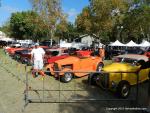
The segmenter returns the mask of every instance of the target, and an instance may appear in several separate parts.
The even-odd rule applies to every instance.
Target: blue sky
[[[8,19],[9,21],[9,19],[11,15],[11,13],[18,11],[24,11],[32,9],[31,4],[30,5],[29,0],[0,0],[1,4],[0,11],[0,26],[2,26]],[[78,13],[79,14],[82,10],[82,8],[88,5],[89,5],[89,0],[62,0],[62,7],[64,11],[64,12],[68,14],[68,20],[72,22],[74,22],[75,19]]]

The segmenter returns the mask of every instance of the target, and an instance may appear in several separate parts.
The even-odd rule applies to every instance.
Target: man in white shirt
[[[36,72],[39,72],[42,76],[44,73],[42,71],[44,65],[43,62],[44,57],[45,53],[46,52],[42,49],[44,48],[40,48],[38,42],[37,44],[36,42],[35,47],[36,48],[32,49],[31,54],[31,59],[33,63],[33,68],[35,69],[32,69]]]

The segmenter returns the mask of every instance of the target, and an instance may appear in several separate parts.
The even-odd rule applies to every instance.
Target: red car
[[[90,57],[92,52],[93,51],[85,50],[78,50],[80,51],[76,51],[77,55],[77,56],[81,55],[81,57]]]
[[[45,64],[49,64],[53,63],[58,60],[63,59],[69,56],[67,52],[66,54],[64,51],[65,50],[60,48],[56,49],[50,49],[49,52],[45,52],[48,53],[50,53],[45,55],[45,59],[43,60],[45,60]]]
[[[70,55],[67,53],[65,53],[64,49],[59,49],[61,48],[57,49],[51,49],[50,52],[51,50],[50,56],[47,57],[46,63],[49,64],[53,63],[58,60],[60,60],[68,57]],[[76,51],[77,56],[81,55],[79,56],[84,57],[90,57],[90,56],[92,52],[93,51],[87,51],[89,50],[84,51],[80,50],[78,51]]]
[[[25,49],[20,55],[20,58],[21,62],[26,64],[31,65],[31,50],[34,48],[27,48],[29,49]],[[38,46],[42,48],[46,51],[46,49],[50,48],[46,46]]]
[[[143,54],[150,58],[150,49],[149,49]]]
[[[20,46],[12,46],[5,48],[5,52],[8,54],[14,53],[11,51],[14,51],[16,49],[20,49],[22,47]]]
[[[24,50],[20,55],[20,61],[25,64],[31,65],[31,49],[27,49],[29,50]]]

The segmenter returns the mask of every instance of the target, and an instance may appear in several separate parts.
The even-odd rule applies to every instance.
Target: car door
[[[90,70],[92,62],[91,61],[89,58],[80,58],[80,59],[78,63],[77,65],[76,63],[76,67],[75,71],[81,71],[81,73],[77,72],[79,73],[75,73],[76,76],[81,77],[86,75],[89,73],[86,71],[91,71],[91,68]],[[77,66],[78,66],[78,67],[77,68]]]
[[[82,71],[92,71],[95,58],[96,57],[87,57],[89,58],[84,58],[80,59],[80,66]]]

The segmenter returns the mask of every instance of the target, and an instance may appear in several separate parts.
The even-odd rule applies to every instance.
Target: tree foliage
[[[132,39],[135,41],[143,40],[141,39],[145,38],[149,39],[149,34],[150,30],[149,25],[150,27],[150,18],[149,14],[150,6],[149,7],[150,1],[148,0],[88,0],[90,1],[90,5],[89,6],[84,8],[81,13],[77,16],[76,22],[77,30],[83,33],[90,33],[88,34],[94,33],[98,36],[99,36],[101,40],[108,41],[113,41],[117,39],[124,42],[128,41]]]
[[[82,31],[88,33],[93,33],[98,34],[96,35],[102,38],[100,39],[107,40],[108,37],[113,30],[116,25],[117,24],[121,24],[124,17],[123,13],[127,11],[128,7],[128,5],[126,1],[124,0],[90,0],[90,6],[84,8],[82,12],[82,13],[77,16],[76,24],[79,31]]]
[[[81,33],[92,33],[93,29],[92,31],[92,19],[90,7],[85,7],[85,9],[84,7],[81,13],[81,14],[78,15],[76,20],[75,23],[77,27],[78,32]]]
[[[118,39],[121,41],[126,42],[132,39],[132,40],[136,41],[140,41],[144,38],[146,39],[150,39],[150,15],[149,17],[150,11],[150,0],[89,0],[90,3],[89,6],[84,7],[81,13],[77,17],[74,24],[67,21],[67,15],[63,13],[61,6],[61,0],[29,0],[33,6],[34,11],[19,12],[11,14],[10,23],[5,24],[1,29],[9,35],[16,38],[21,39],[29,38],[34,40],[39,39],[41,40],[45,38],[50,38],[54,34],[57,39],[63,38],[64,39],[76,38],[80,34],[95,34],[100,37],[101,41],[109,42]]]
[[[43,37],[45,37],[47,33],[46,34],[47,30],[46,27],[44,26],[46,26],[42,20],[38,15],[38,14],[32,11],[28,11],[26,12],[22,12],[12,13],[10,20],[10,28],[12,32],[11,31],[11,36],[17,39],[28,39],[39,40]]]
[[[64,29],[61,27],[63,25],[60,24],[62,24],[64,23],[60,23],[57,27],[56,30],[55,34],[56,34],[57,37],[59,37],[59,39],[67,39],[69,41],[73,40],[73,39],[79,35],[77,32],[75,27],[72,23],[69,22],[65,23],[64,27],[65,26],[64,28],[66,29]],[[60,25],[61,25],[60,27],[59,25]]]
[[[124,37],[127,38],[129,40],[134,39],[136,41],[140,41],[145,38],[149,38],[148,37],[150,30],[150,6],[145,4],[144,4],[139,7],[140,8],[135,9],[128,13],[129,14],[125,16],[127,17],[124,19],[124,30],[125,34],[129,37]]]
[[[65,28],[66,22],[66,15],[62,12],[60,0],[30,0],[31,4],[32,4],[33,8],[41,17],[44,21],[47,26],[49,32],[48,35],[51,36],[52,36],[52,33],[53,35],[56,28],[57,27],[58,27],[62,30],[63,30],[67,29]]]

